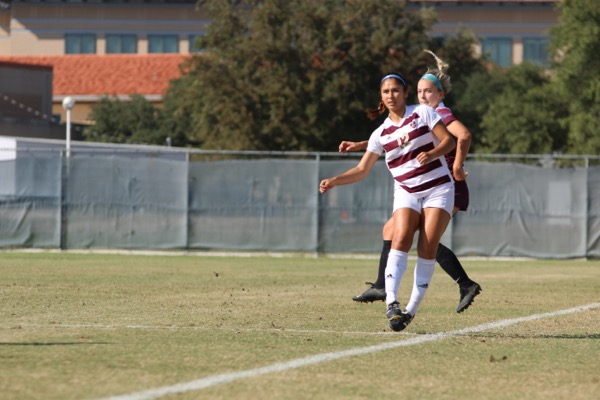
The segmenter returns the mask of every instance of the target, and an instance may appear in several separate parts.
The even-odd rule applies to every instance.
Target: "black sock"
[[[472,282],[456,256],[449,248],[440,243],[438,247],[436,256],[436,260],[440,265],[443,270],[460,286],[467,286],[472,283]]]
[[[391,248],[392,240],[385,240],[384,239],[380,257],[378,274],[377,279],[373,285],[374,288],[383,289],[385,288],[385,271],[387,263],[388,257]]]

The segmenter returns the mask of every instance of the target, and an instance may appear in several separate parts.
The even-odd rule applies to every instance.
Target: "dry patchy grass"
[[[458,298],[457,286],[439,269],[418,316],[405,332],[393,335],[386,326],[383,303],[354,304],[350,297],[365,289],[361,282],[374,278],[377,261],[360,259],[168,256],[3,253],[0,257],[0,377],[0,392],[5,399],[90,399],[136,392],[230,372],[247,370],[309,356],[399,341],[598,302],[600,298],[600,261],[465,261],[466,270],[483,286],[483,292],[463,315],[454,313]],[[590,399],[600,394],[600,307],[585,311],[524,322],[505,327],[451,336],[444,339],[252,377],[167,397],[181,399],[247,399],[261,398],[294,399],[368,399],[400,396],[405,399]],[[399,298],[408,299],[412,276],[407,272]]]

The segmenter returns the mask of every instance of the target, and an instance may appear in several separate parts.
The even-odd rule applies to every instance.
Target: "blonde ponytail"
[[[446,95],[451,92],[452,86],[450,76],[446,72],[449,68],[449,64],[439,58],[436,54],[429,50],[425,49],[424,52],[431,54],[434,58],[436,62],[437,66],[435,69],[428,69],[427,73],[434,75],[438,79],[441,84]]]

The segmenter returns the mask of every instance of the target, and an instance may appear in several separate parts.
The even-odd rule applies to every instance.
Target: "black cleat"
[[[386,317],[386,318],[390,319],[394,317],[402,314],[402,313],[399,307],[399,303],[396,301],[387,306]]]
[[[389,304],[387,309],[386,316],[388,319],[390,328],[394,331],[398,332],[403,330],[409,325],[413,318],[413,316],[407,313],[400,310],[398,302],[394,302]]]
[[[473,302],[475,297],[482,291],[481,286],[474,281],[471,285],[465,288],[460,288],[460,299],[456,312],[460,313],[467,309]]]
[[[385,301],[386,297],[385,289],[375,288],[373,283],[368,282],[366,283],[371,287],[361,294],[353,297],[351,299],[357,302],[368,302],[381,301]]]

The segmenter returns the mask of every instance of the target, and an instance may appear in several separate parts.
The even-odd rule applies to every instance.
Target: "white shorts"
[[[439,208],[443,209],[451,215],[454,208],[454,183],[450,182],[439,186],[434,187],[425,191],[417,193],[410,193],[405,190],[398,184],[395,185],[394,190],[394,200],[393,211],[402,208],[409,208],[421,213],[422,208]]]

